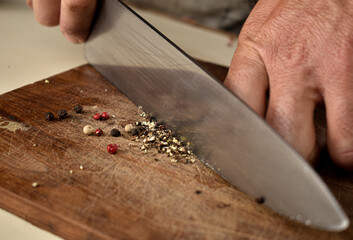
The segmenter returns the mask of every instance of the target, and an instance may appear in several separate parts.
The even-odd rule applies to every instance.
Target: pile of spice
[[[140,150],[147,154],[149,149],[156,148],[159,153],[163,153],[170,157],[172,162],[195,163],[196,158],[191,149],[191,145],[189,142],[185,144],[176,137],[171,130],[167,128],[165,123],[160,121],[158,123],[157,119],[144,112],[143,111],[141,105],[138,109],[143,120],[134,124],[129,124],[125,126],[125,131],[136,137],[135,138],[135,142],[141,142]],[[103,136],[103,130],[99,128],[95,129],[90,125],[83,126],[83,133],[87,135],[95,134],[97,136]],[[106,120],[110,118],[109,114],[106,111],[101,113],[96,113],[93,115],[93,119],[98,120]],[[107,147],[107,151],[112,154],[117,153],[119,146],[115,144],[109,144]],[[120,137],[121,133],[117,128],[112,128],[110,134],[112,137]],[[58,116],[60,119],[64,119],[68,117],[67,111],[63,109],[58,112]],[[83,113],[83,107],[80,105],[76,105],[73,110],[78,114]],[[54,114],[49,111],[46,115],[47,120],[52,121],[54,118]]]
[[[129,124],[125,126],[125,131],[136,137],[135,138],[135,142],[142,142],[140,150],[147,154],[149,149],[153,148],[157,149],[159,153],[163,153],[167,155],[172,158],[171,162],[181,162],[190,164],[195,163],[196,159],[192,152],[190,143],[185,144],[176,137],[171,130],[167,129],[165,122],[158,122],[156,118],[152,117],[144,112],[139,115],[145,119],[141,122],[136,122],[135,125]],[[141,110],[141,107],[138,108]]]

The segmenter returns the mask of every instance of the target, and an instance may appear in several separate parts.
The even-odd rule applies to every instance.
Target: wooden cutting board
[[[66,239],[287,239],[353,239],[353,227],[341,233],[330,233],[303,226],[278,215],[228,184],[198,160],[195,164],[173,163],[169,158],[154,151],[144,154],[139,149],[139,143],[134,142],[129,134],[123,133],[122,137],[114,138],[109,135],[109,130],[115,127],[121,130],[125,124],[134,122],[140,119],[135,105],[116,89],[89,65],[85,65],[50,78],[48,84],[43,80],[5,94],[0,97],[0,207],[38,226]],[[353,222],[353,176],[338,170],[327,159],[318,170]],[[45,119],[44,114],[49,111],[56,113],[59,109],[68,109],[69,115],[68,119],[50,122]],[[88,124],[102,128],[104,132],[103,136],[87,136],[82,133],[82,127]],[[206,64],[206,68],[221,79],[225,77],[226,69]],[[104,111],[116,116],[104,121],[97,121],[92,118],[93,113]],[[120,151],[115,155],[109,154],[105,149],[110,142],[120,145]],[[84,113],[78,114],[73,111],[73,107],[80,103],[84,108]],[[32,187],[32,182],[38,182],[38,187]]]

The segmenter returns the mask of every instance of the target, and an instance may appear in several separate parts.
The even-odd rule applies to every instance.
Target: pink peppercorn
[[[107,112],[103,112],[101,115],[101,118],[104,119],[109,119],[109,114]]]
[[[93,118],[96,120],[98,120],[102,117],[101,116],[99,113],[95,113],[97,114],[94,114]]]
[[[102,129],[98,128],[99,129],[96,129],[95,133],[97,136],[101,136],[103,133]]]
[[[109,144],[107,147],[107,151],[112,154],[115,154],[116,153],[119,146],[118,146],[115,144]]]

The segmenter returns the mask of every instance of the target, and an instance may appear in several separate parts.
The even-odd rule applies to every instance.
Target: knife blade
[[[137,105],[165,122],[179,136],[191,142],[195,153],[201,160],[237,188],[255,198],[261,197],[265,200],[264,204],[281,214],[307,225],[332,231],[340,231],[349,227],[349,220],[329,189],[306,161],[296,152],[272,129],[242,101],[196,63],[176,45],[120,0],[102,0],[97,13],[97,17],[85,46],[85,56],[90,64]]]

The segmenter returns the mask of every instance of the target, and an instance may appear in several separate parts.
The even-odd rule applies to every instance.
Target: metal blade
[[[85,48],[86,58],[93,66],[136,104],[143,106],[144,110],[162,119],[180,136],[192,142],[194,151],[203,161],[240,190],[254,197],[264,197],[266,205],[283,215],[312,226],[333,231],[339,231],[348,227],[349,220],[327,187],[309,165],[257,115],[219,82],[201,68],[174,44],[119,0],[106,0],[101,2],[98,16]]]

